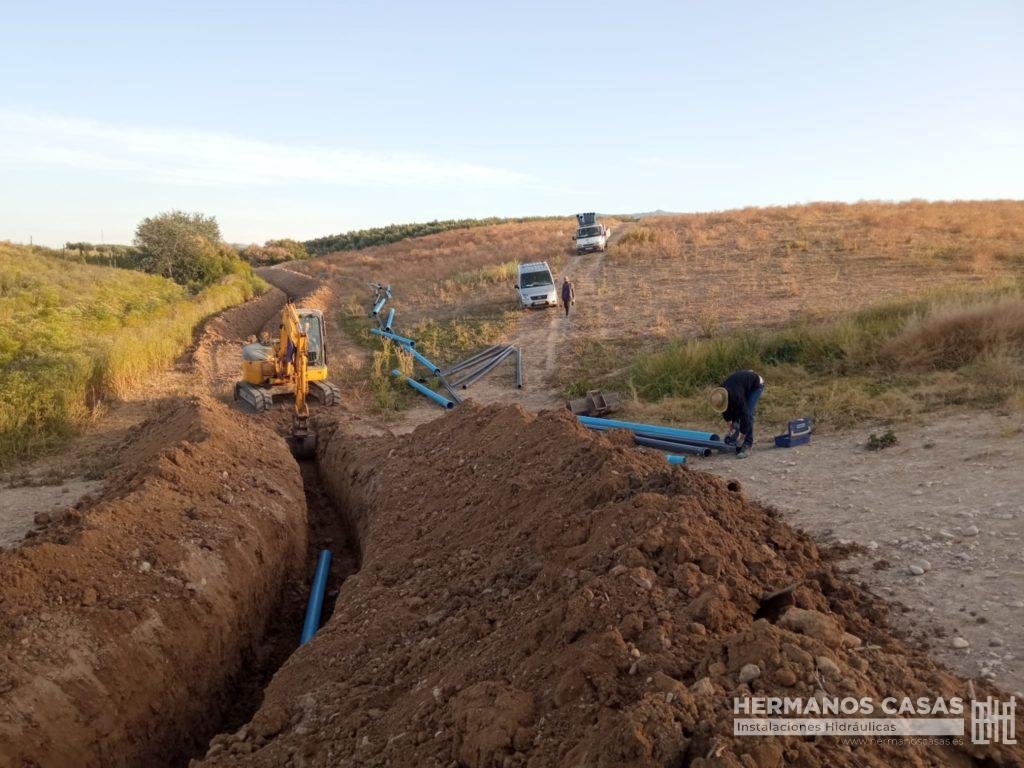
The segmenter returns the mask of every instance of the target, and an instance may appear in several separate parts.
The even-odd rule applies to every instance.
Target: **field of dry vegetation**
[[[337,319],[340,328],[378,349],[364,318],[370,281],[382,280],[394,286],[398,330],[429,336],[431,352],[444,361],[499,337],[514,338],[519,320],[512,289],[516,261],[548,260],[557,275],[568,273],[575,279],[578,301],[567,344],[548,383],[561,392],[574,393],[592,386],[615,387],[632,396],[631,410],[644,417],[687,419],[706,414],[704,392],[732,368],[750,366],[764,371],[774,384],[761,406],[767,418],[782,421],[795,415],[815,415],[823,426],[845,426],[871,418],[898,419],[950,404],[1013,405],[1024,400],[1022,271],[1024,267],[1024,203],[1014,201],[820,204],[644,218],[638,221],[605,220],[621,233],[606,255],[574,256],[571,249],[572,218],[451,231],[360,251],[335,254],[297,267],[334,280],[342,291],[346,307]]]
[[[383,349],[380,340],[368,332],[371,324],[366,315],[372,293],[370,283],[382,282],[393,286],[396,331],[417,337],[424,352],[440,363],[456,359],[467,350],[482,346],[513,332],[517,319],[514,289],[516,262],[546,260],[557,272],[572,256],[573,219],[509,223],[450,231],[352,251],[334,253],[320,259],[292,264],[293,268],[329,281],[334,287],[339,309],[331,319],[336,333],[345,333],[372,352],[367,371],[354,372],[345,383],[361,386],[377,411],[386,415],[407,400],[395,393],[388,371],[399,362],[391,349]]]
[[[822,425],[845,426],[870,418],[898,419],[950,404],[992,405],[1021,402],[1024,385],[1024,305],[1020,279],[1024,266],[1024,202],[997,202],[820,204],[646,219],[629,231],[609,254],[592,288],[597,306],[581,313],[572,364],[559,372],[559,384],[573,392],[595,385],[622,387],[635,396],[637,410],[648,416],[688,419],[705,412],[705,390],[737,367],[756,367],[775,383],[762,405],[769,419],[780,422],[797,415],[814,415]]]

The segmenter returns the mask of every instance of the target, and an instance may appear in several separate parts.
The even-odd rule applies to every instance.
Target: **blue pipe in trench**
[[[320,553],[311,589],[300,640],[300,645],[306,644],[313,636],[319,628],[325,591],[331,562],[331,551],[325,549]]]

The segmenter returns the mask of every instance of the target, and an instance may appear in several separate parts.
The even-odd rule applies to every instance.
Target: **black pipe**
[[[635,443],[642,446],[656,448],[677,453],[684,453],[696,455],[702,457],[706,457],[710,456],[712,452],[711,448],[696,446],[678,442],[641,436],[635,433],[634,438]]]
[[[442,374],[446,376],[470,366],[482,358],[489,357],[505,347],[502,345],[495,345],[483,351],[461,361],[446,369],[442,370]]]
[[[678,444],[708,448],[717,450],[721,452],[735,452],[737,447],[721,441],[709,440],[704,440],[693,438],[677,438],[670,441]],[[664,436],[650,434],[646,434],[641,431],[633,433],[639,437],[643,437],[651,439],[664,439]]]
[[[514,351],[513,347],[509,347],[497,356],[486,365],[461,381],[461,388],[466,389],[486,374],[500,363]]]
[[[461,374],[460,378],[452,382],[453,386],[458,387],[477,373],[485,368],[489,365],[513,350],[511,346],[505,346],[495,353],[476,361],[468,371],[464,369]]]
[[[503,353],[499,353],[483,359],[477,362],[476,366],[468,370],[463,370],[460,374],[461,377],[451,382],[452,386],[459,387],[466,381],[472,377],[478,372],[497,360]]]
[[[456,391],[443,375],[439,373],[434,374],[443,387],[448,393],[453,401],[458,404],[463,401]]]

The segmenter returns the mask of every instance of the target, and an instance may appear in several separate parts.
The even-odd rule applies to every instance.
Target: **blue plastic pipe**
[[[383,308],[387,301],[387,296],[385,295],[380,298],[374,306],[372,312],[372,316],[377,316]]]
[[[415,345],[415,340],[404,337],[391,332],[372,327],[369,332],[384,337],[401,344],[411,347]]]
[[[408,385],[446,409],[453,409],[456,404],[416,381],[410,377],[405,376],[398,369],[394,369],[391,374],[397,378],[404,378]]]
[[[602,430],[607,429],[625,429],[653,437],[677,439],[719,440],[719,436],[705,432],[629,422],[612,420],[585,416],[578,416],[580,423],[590,428]]]
[[[392,330],[392,326],[395,314],[395,308],[390,308],[387,319],[384,326],[384,330],[391,332]]]
[[[681,465],[686,464],[687,460],[686,457],[681,455],[667,454],[666,457],[667,460],[670,465]]]
[[[402,346],[419,362],[430,371],[434,376],[441,376],[441,369],[420,353],[412,346],[408,344],[402,343]]]
[[[300,645],[306,644],[313,636],[319,628],[325,591],[331,562],[331,551],[325,549],[320,553],[311,589],[300,640]]]

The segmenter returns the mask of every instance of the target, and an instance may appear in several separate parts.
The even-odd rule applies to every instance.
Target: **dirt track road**
[[[481,403],[515,402],[532,411],[563,407],[564,400],[554,381],[561,359],[573,334],[602,322],[603,310],[598,295],[602,283],[606,252],[571,257],[562,274],[553,275],[559,291],[563,277],[568,276],[574,285],[577,302],[567,318],[562,307],[539,310],[524,310],[514,331],[504,342],[521,348],[525,385],[519,392],[509,385],[515,375],[511,358],[493,373],[473,386],[469,396]],[[622,223],[613,232],[608,246],[613,247],[617,241],[633,224]]]

